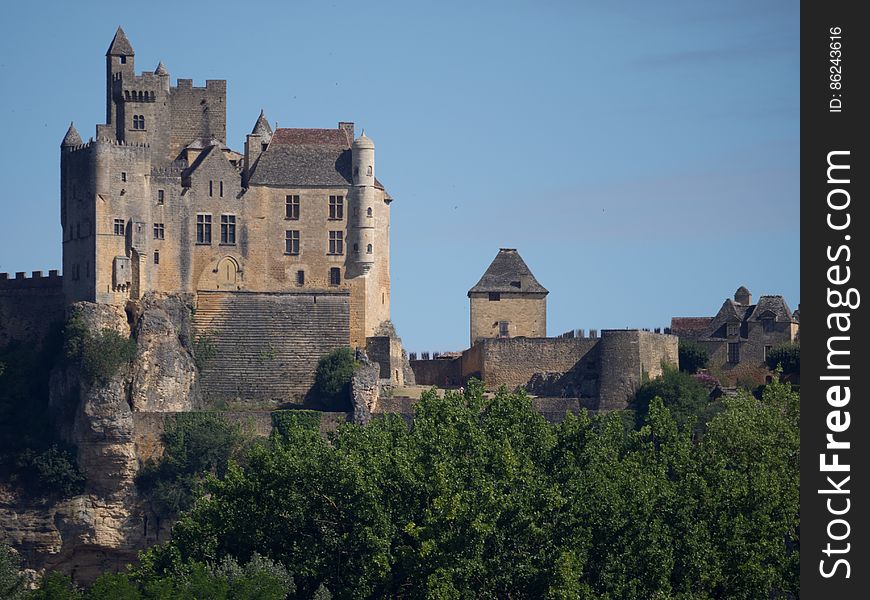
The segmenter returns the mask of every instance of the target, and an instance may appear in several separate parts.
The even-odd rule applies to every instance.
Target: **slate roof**
[[[519,292],[548,294],[548,290],[538,282],[516,249],[502,248],[476,285],[469,290],[468,294],[493,292],[506,293],[515,293]]]
[[[122,28],[119,26],[107,52],[106,56],[134,56],[134,51]]]
[[[302,186],[327,186],[344,187],[352,185],[352,158],[351,145],[353,141],[344,129],[279,128],[274,131],[267,150],[261,154],[254,167],[249,180],[249,185]],[[384,189],[382,184],[376,179],[375,188]]]
[[[67,132],[66,133],[64,138],[63,138],[61,146],[78,146],[83,144],[82,140],[73,123],[71,122]]]
[[[252,135],[256,135],[271,136],[273,132],[271,127],[268,121],[265,116],[264,112],[262,108],[259,116],[252,131]]]
[[[766,295],[760,297],[751,316],[750,320],[758,321],[770,316],[774,317],[775,321],[780,322],[792,322],[792,314],[783,297],[779,295]]]
[[[158,75],[168,75],[169,73],[165,65],[162,60],[160,60],[156,68],[154,73]]]
[[[711,317],[673,317],[671,321],[671,333],[680,337],[691,338],[699,338],[704,337],[708,334],[711,321]]]

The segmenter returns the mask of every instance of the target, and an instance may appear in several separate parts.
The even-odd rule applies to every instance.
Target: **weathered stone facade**
[[[360,347],[390,315],[389,230],[391,197],[375,177],[374,143],[364,134],[354,140],[354,124],[341,122],[336,129],[272,129],[261,113],[240,154],[226,146],[226,81],[207,81],[204,87],[194,87],[191,80],[179,79],[174,87],[162,62],[154,72],[135,73],[133,48],[120,27],[107,53],[107,123],[97,126],[96,137],[85,143],[71,124],[61,146],[61,221],[63,229],[64,291],[68,302],[88,301],[121,305],[148,292],[197,293],[201,291],[311,293],[347,292],[349,299],[347,344]]]
[[[756,304],[752,304],[752,297],[748,289],[742,286],[735,291],[734,299],[727,298],[717,314],[712,317],[673,317],[671,323],[671,332],[680,338],[695,341],[707,348],[710,356],[710,366],[729,383],[733,384],[739,379],[746,383],[762,383],[766,370],[765,362],[768,353],[774,346],[799,340],[799,320],[790,310],[782,296],[774,295],[762,295]]]

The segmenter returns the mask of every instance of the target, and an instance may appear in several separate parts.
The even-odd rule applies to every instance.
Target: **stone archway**
[[[233,258],[228,256],[221,259],[218,263],[214,273],[216,277],[216,288],[220,290],[233,290],[238,289],[241,269],[237,261]]]

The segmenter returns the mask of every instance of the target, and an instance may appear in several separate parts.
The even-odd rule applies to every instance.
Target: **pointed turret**
[[[83,142],[72,121],[63,139],[61,146],[63,148],[81,146]]]
[[[252,135],[261,135],[265,137],[269,137],[272,135],[273,131],[265,115],[262,109],[252,131]]]
[[[122,28],[119,26],[107,52],[106,56],[134,56],[134,51]]]
[[[165,65],[162,60],[160,60],[158,65],[154,72],[157,75],[169,75],[169,73]]]

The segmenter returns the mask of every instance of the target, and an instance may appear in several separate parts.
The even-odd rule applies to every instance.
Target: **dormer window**
[[[726,327],[726,333],[727,337],[734,337],[739,335],[740,328],[739,324],[733,323],[729,323]]]
[[[511,287],[520,288],[521,288],[521,282],[519,281],[511,281],[510,284]]]

